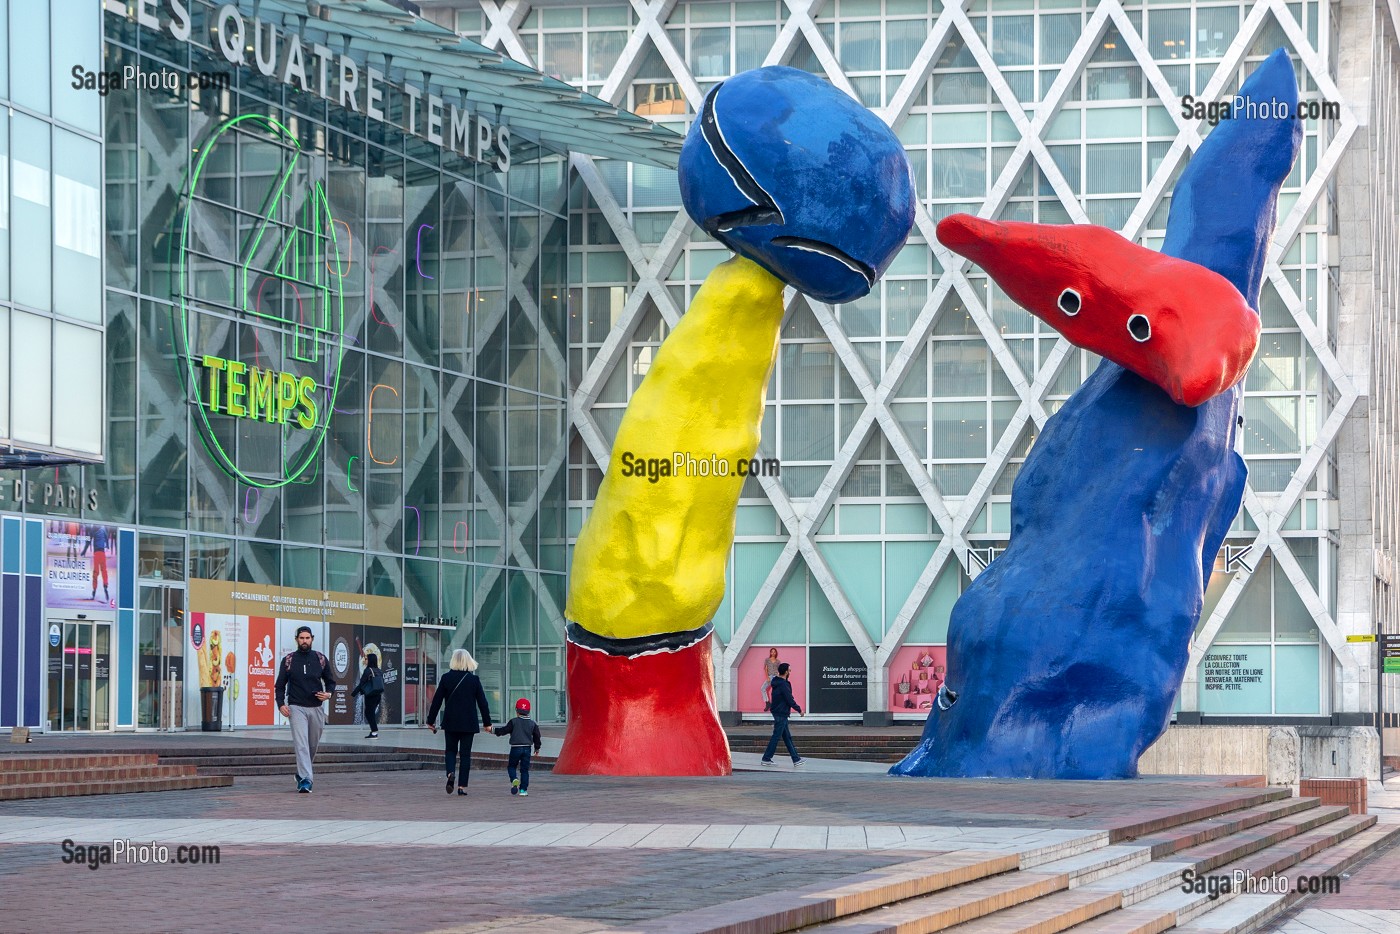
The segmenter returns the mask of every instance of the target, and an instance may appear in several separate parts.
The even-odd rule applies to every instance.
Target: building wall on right
[[[1372,9],[1373,23],[1369,153],[1358,153],[1356,170],[1369,185],[1355,187],[1358,201],[1364,196],[1370,215],[1369,246],[1362,240],[1343,249],[1344,272],[1354,272],[1360,287],[1370,272],[1372,318],[1369,344],[1361,352],[1370,356],[1369,455],[1373,557],[1369,575],[1359,575],[1358,590],[1369,590],[1376,631],[1400,641],[1400,581],[1395,580],[1400,559],[1400,265],[1395,261],[1400,255],[1400,24],[1394,4],[1377,3]],[[1400,749],[1400,676],[1377,674],[1381,682],[1386,724],[1391,730],[1390,753]]]

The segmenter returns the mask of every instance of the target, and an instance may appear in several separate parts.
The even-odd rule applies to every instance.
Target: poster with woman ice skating
[[[117,539],[114,527],[101,524],[87,524],[74,520],[51,520],[45,523],[45,575],[46,605],[50,608],[64,608],[90,610],[95,608],[110,609],[115,607],[117,556]]]

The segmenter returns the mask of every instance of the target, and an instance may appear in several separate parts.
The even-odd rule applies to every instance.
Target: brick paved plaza
[[[816,761],[812,770],[741,771],[726,779],[636,779],[535,775],[528,800],[510,796],[503,771],[477,768],[467,797],[446,796],[436,770],[323,775],[311,796],[295,794],[291,777],[240,777],[230,788],[0,802],[0,930],[133,932],[201,930],[333,932],[535,930],[576,934],[606,930],[719,930],[755,905],[780,904],[795,891],[822,894],[917,865],[953,866],[1000,858],[1033,872],[1113,854],[1119,860],[1153,845],[1155,830],[1186,813],[1208,822],[1210,815],[1257,804],[1264,790],[1205,779],[1151,778],[1130,782],[913,781]],[[1348,878],[1340,895],[1312,899],[1274,923],[1290,934],[1399,931],[1400,885],[1400,849],[1392,848]],[[219,865],[102,865],[97,870],[62,862],[65,837],[80,843],[218,844]],[[1400,821],[1400,793],[1375,794],[1376,812]]]

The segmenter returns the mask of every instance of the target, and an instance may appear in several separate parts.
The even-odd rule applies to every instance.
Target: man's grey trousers
[[[293,738],[297,767],[297,774],[308,781],[313,779],[313,762],[327,716],[324,706],[310,707],[290,705],[290,724]]]

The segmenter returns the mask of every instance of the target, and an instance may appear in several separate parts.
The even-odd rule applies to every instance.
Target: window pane
[[[1141,188],[1141,146],[1137,143],[1120,143],[1116,144],[1098,144],[1086,146],[1086,189],[1089,194],[1138,192]]]
[[[55,421],[53,443],[57,447],[93,454],[102,453],[103,415],[103,337],[101,331],[62,322],[54,322],[54,335],[63,357],[63,365],[52,372],[54,408],[63,415]]]
[[[932,371],[932,394],[939,396],[982,396],[987,392],[986,380],[989,352],[983,341],[935,341],[931,343]]]
[[[1289,454],[1296,452],[1300,446],[1298,431],[1299,406],[1297,396],[1250,397],[1246,396],[1243,407],[1244,423],[1244,454],[1249,455]]]
[[[50,127],[38,119],[15,113],[12,124],[11,190],[13,195],[11,225],[25,234],[11,239],[11,268],[22,272],[13,283],[12,293],[15,301],[44,310],[51,309],[51,258]]]
[[[100,197],[101,146],[97,143],[56,127],[53,138],[54,175],[53,180],[54,310],[60,314],[95,323],[102,321],[100,241],[101,220]]]
[[[1244,642],[1267,642],[1271,640],[1271,600],[1273,561],[1271,556],[1266,555],[1261,558],[1243,592],[1237,600],[1216,638],[1216,643]]]
[[[11,41],[10,67],[13,74],[27,76],[25,80],[17,80],[12,87],[12,101],[42,113],[50,113],[50,51],[52,44],[50,37],[50,14],[49,3],[31,2],[11,2],[9,33]],[[97,61],[85,65],[95,69],[100,66]],[[74,62],[67,62],[67,67],[71,68]],[[88,6],[90,13],[94,7]]]
[[[1063,63],[1067,58],[1081,32],[1081,14],[1055,14],[1040,17],[1041,46],[1040,65],[1053,65]]]
[[[93,91],[72,88],[72,67],[80,64],[84,70],[99,70],[104,68],[101,39],[102,15],[97,4],[85,4],[80,7],[58,0],[53,0],[48,4],[30,1],[26,6],[51,7],[52,26],[51,59],[52,114],[57,119],[93,133],[100,132],[102,98]]]
[[[785,460],[801,461],[816,460],[830,460],[834,455],[834,405],[783,405],[782,410],[782,442],[781,457]]]
[[[881,68],[880,53],[881,47],[880,24],[874,21],[841,24],[839,28],[841,61],[848,71],[877,71]]]
[[[0,170],[0,299],[10,298],[10,181],[7,173]],[[9,128],[10,124],[6,116],[0,114],[0,166],[10,166]],[[0,10],[0,20],[3,20],[4,12]],[[0,43],[4,37],[0,35]],[[0,63],[1,70],[4,63]]]
[[[1148,24],[1147,43],[1153,58],[1159,60],[1183,59],[1188,58],[1191,10],[1187,9],[1177,10],[1159,10],[1155,9],[1150,11]]]
[[[986,457],[987,452],[986,403],[980,402],[946,403],[934,402],[932,406],[931,441],[931,455],[934,459]]]
[[[999,66],[1032,64],[1033,60],[1034,27],[1033,16],[1017,16],[1015,17],[996,17],[993,21],[993,29],[991,51],[994,59]]]
[[[12,440],[48,446],[52,444],[51,427],[51,381],[53,377],[51,354],[51,319],[16,310],[11,314],[10,398],[19,402],[12,413]]]
[[[7,379],[0,379],[0,438],[10,438],[10,383]],[[10,310],[0,305],[0,361],[10,361]]]

